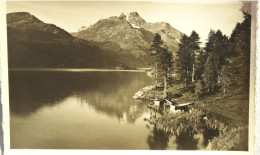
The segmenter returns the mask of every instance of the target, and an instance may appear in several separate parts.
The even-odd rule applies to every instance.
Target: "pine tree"
[[[185,85],[186,87],[189,82],[190,76],[189,72],[190,74],[192,70],[192,68],[190,67],[190,63],[192,65],[191,61],[190,60],[190,49],[189,47],[190,41],[188,36],[184,34],[181,39],[179,45],[179,51],[176,53],[178,54],[177,65],[180,69],[181,75],[181,79],[184,80]]]
[[[235,34],[233,38],[234,38],[233,46],[234,54],[235,52],[235,57],[233,58],[234,64],[238,70],[237,79],[237,84],[242,86],[243,88],[248,89],[249,87],[249,81],[250,61],[250,47],[251,27],[251,15],[247,13],[243,12],[244,16],[244,20],[242,23],[238,24],[237,25],[236,29],[234,30],[235,32],[231,34]]]
[[[167,93],[166,90],[168,85],[167,82],[170,75],[170,73],[172,69],[173,65],[173,60],[172,62],[173,58],[172,53],[169,51],[167,47],[164,47],[160,53],[160,59],[159,64],[160,66],[159,71],[160,69],[162,73],[164,78],[164,95],[165,99],[167,97]]]
[[[244,89],[248,89],[249,87],[249,77],[250,65],[250,45],[251,19],[251,15],[247,13],[243,12],[244,16],[244,21],[240,23],[237,23],[229,39],[229,45],[228,64],[227,66],[229,78],[229,84],[235,86],[240,86]]]
[[[192,82],[196,81],[195,80],[195,68],[196,68],[198,67],[194,67],[197,65],[195,61],[195,57],[198,53],[199,55],[200,46],[201,42],[200,41],[199,42],[200,38],[197,32],[193,31],[192,32],[189,38],[190,38],[190,43],[189,47],[190,45],[191,55],[191,61],[193,62],[192,67]]]
[[[217,76],[218,78],[218,58],[214,53],[210,53],[208,57],[207,58],[206,64],[205,65],[205,69],[203,75],[203,80],[205,84],[209,91],[209,92],[213,92],[215,89],[218,79]]]
[[[151,55],[155,57],[155,68],[154,66],[155,74],[155,86],[159,85],[158,84],[158,74],[159,74],[158,70],[159,54],[162,49],[163,42],[160,35],[157,32],[154,37],[154,41],[153,39],[151,47],[150,49],[151,51]]]
[[[210,53],[214,53],[214,55],[218,57],[218,69],[220,69],[222,65],[224,65],[226,64],[226,60],[229,49],[228,46],[228,38],[225,34],[224,36],[220,30],[214,31],[215,30],[211,30],[208,37],[208,43],[207,41],[205,49],[208,54]]]
[[[173,67],[173,58],[172,54],[164,44],[162,40],[161,41],[161,36],[157,33],[154,38],[151,48],[152,52],[152,56],[153,54],[155,58],[156,63],[155,61],[156,79],[155,85],[156,87],[158,83],[158,79],[163,79],[164,87],[164,96],[166,99],[167,95],[166,90],[168,85],[167,84],[168,78],[169,80],[170,73]]]
[[[205,52],[204,53],[203,49],[199,49],[201,50],[198,50],[197,55],[195,57],[195,80],[197,81],[202,80],[202,76],[204,69],[207,58],[207,56]]]
[[[230,84],[230,78],[228,70],[228,67],[227,66],[223,66],[220,72],[220,80],[221,88],[223,92],[223,97],[227,96],[226,95],[227,88]]]

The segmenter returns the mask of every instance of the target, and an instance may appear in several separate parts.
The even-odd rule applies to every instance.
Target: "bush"
[[[214,150],[230,150],[243,151],[247,151],[248,149],[248,128],[238,127],[233,127],[235,128],[227,129],[223,130],[218,137],[213,138],[213,139],[209,144],[207,149]]]

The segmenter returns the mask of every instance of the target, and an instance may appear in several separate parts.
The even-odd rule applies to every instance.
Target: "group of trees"
[[[229,38],[222,34],[221,30],[215,31],[211,30],[208,37],[208,41],[206,44],[205,50],[207,58],[204,70],[203,77],[203,81],[207,89],[211,92],[216,91],[217,85],[223,93],[224,97],[226,94],[226,90],[232,86],[240,87],[244,89],[244,90],[248,90],[249,86],[250,57],[250,49],[251,15],[244,12],[244,21],[237,24]]]
[[[227,58],[229,58],[228,51],[229,51],[228,46],[228,37],[222,34],[223,33],[219,30],[216,31],[212,30],[211,30],[208,37],[208,42],[206,43],[205,52],[207,58],[205,63],[203,75],[202,75],[204,83],[210,92],[214,92],[215,88],[220,81],[220,80],[221,74],[220,76],[222,66],[226,65],[227,63]]]
[[[206,91],[210,93],[221,90],[225,96],[227,90],[232,84],[248,90],[249,84],[250,46],[251,16],[250,14],[244,12],[244,21],[236,25],[230,37],[226,36],[219,30],[215,31],[211,30],[204,48],[202,49],[199,35],[194,31],[188,36],[184,34],[181,39],[179,45],[179,51],[177,51],[176,68],[174,68],[179,75],[181,80],[185,85],[186,88],[191,84],[195,85],[195,92],[198,97]],[[157,86],[159,81],[164,81],[164,88],[166,92],[167,80],[170,77],[169,74],[173,69],[173,61],[172,54],[164,44],[159,34],[156,34],[152,43],[151,50],[155,60],[155,71],[156,79],[155,85]]]
[[[215,31],[211,30],[208,37],[208,41],[206,44],[205,48],[200,48],[199,36],[194,30],[190,36],[184,35],[180,41],[178,55],[177,64],[180,75],[182,80],[185,84],[186,88],[191,82],[196,82],[196,91],[199,95],[203,87],[205,87],[211,92],[213,92],[215,88],[220,81],[220,79],[226,80],[226,78],[221,78],[224,74],[226,77],[226,68],[221,70],[223,66],[227,64],[227,59],[231,57],[229,46],[229,40],[227,36],[223,35],[220,30]]]
[[[182,80],[183,78],[186,88],[188,84],[195,81],[195,77],[196,75],[196,79],[198,79],[200,75],[198,74],[195,75],[195,67],[195,63],[198,64],[200,63],[200,60],[197,59],[197,55],[202,56],[198,54],[201,53],[200,44],[202,43],[198,40],[200,39],[198,33],[197,33],[194,31],[193,30],[190,36],[188,36],[184,34],[181,39],[180,42],[179,46],[179,50],[177,53],[178,57],[177,62],[178,71],[179,69],[181,77]],[[197,64],[196,66],[197,69]]]

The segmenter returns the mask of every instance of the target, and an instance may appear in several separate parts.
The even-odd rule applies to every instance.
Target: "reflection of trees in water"
[[[151,129],[149,136],[148,134],[147,142],[150,148],[150,149],[155,150],[163,150],[168,148],[169,136],[169,134],[168,134],[163,131],[156,129],[155,125],[152,130]]]
[[[203,141],[203,145],[206,146],[208,145],[209,141],[210,141],[215,137],[219,136],[219,130],[215,129],[216,130],[212,129],[205,128],[204,132],[203,133],[203,138],[204,136]]]
[[[154,126],[154,128],[151,132],[151,133],[148,137],[148,143],[151,149],[165,149],[168,147],[168,143],[169,139],[171,136],[175,136],[175,140],[173,142],[174,145],[176,145],[178,150],[194,150],[201,149],[205,148],[208,144],[208,141],[219,135],[219,131],[206,128],[201,132],[203,133],[198,133],[196,134],[192,133],[192,129],[186,130],[188,131],[182,131],[179,135],[173,134],[175,135],[165,133],[164,129],[163,131],[155,128]],[[165,112],[165,109],[161,107],[163,106],[160,106],[151,108],[150,115],[150,119],[153,119],[162,115],[164,115],[167,110]],[[153,121],[150,122],[149,119],[146,120],[151,123],[153,124]]]
[[[145,74],[141,73],[115,72],[10,72],[10,107],[11,111],[20,114],[29,114],[36,111],[43,106],[53,106],[59,103],[65,98],[72,95],[77,97],[81,101],[86,102],[98,112],[106,113],[109,116],[114,116],[120,119],[122,119],[125,113],[128,121],[133,122],[139,117],[146,108],[144,104],[138,104],[132,99],[132,95],[139,89],[144,86],[149,82]]]
[[[195,138],[194,137],[195,135],[188,131],[188,132],[183,133],[179,135],[176,135],[176,140],[173,142],[177,144],[177,149],[180,150],[193,150],[205,148],[208,144],[209,140],[212,140],[214,137],[219,136],[219,131],[217,130],[209,129],[205,127],[202,134],[197,134],[202,136]],[[200,138],[202,138],[200,142],[199,143]]]
[[[176,135],[176,139],[174,143],[178,144],[177,145],[177,149],[180,150],[195,150],[199,148],[197,148],[198,140],[199,139],[195,139],[193,134],[190,134],[190,132],[185,132],[183,133],[179,134],[181,135]]]
[[[148,135],[147,142],[149,146],[150,149],[155,150],[164,150],[168,148],[168,145],[169,139],[171,135],[168,133],[157,128],[156,125],[153,125],[151,124],[147,126],[150,130],[150,134]],[[156,107],[150,109],[150,119],[156,118],[162,114],[163,114],[164,110],[163,105]],[[152,126],[152,129],[149,128]]]
[[[172,142],[177,146],[177,150],[196,150],[200,148],[197,148],[197,147],[199,139],[195,139],[193,135],[187,132],[183,133],[179,135],[174,135],[170,134],[158,129],[154,126],[149,135],[147,139],[147,142],[151,150],[163,150],[168,148],[168,143],[171,136],[175,136],[177,138]]]

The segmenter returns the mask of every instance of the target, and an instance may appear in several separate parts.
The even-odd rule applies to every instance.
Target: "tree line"
[[[158,33],[155,36],[151,46],[151,53],[155,61],[154,67],[155,75],[155,86],[159,86],[159,83],[164,83],[164,96],[167,97],[166,91],[167,85],[172,78],[172,71],[174,71],[175,75],[180,77],[179,82],[183,83],[187,88],[191,86],[195,87],[194,92],[198,98],[205,94],[211,94],[217,92],[221,92],[225,96],[227,91],[235,87],[245,90],[249,90],[250,51],[251,21],[251,16],[249,13],[243,12],[244,18],[243,22],[237,23],[230,36],[229,37],[225,35],[219,30],[210,30],[205,46],[202,49],[199,34],[193,30],[189,36],[184,34],[180,41],[175,62],[171,51],[168,50]],[[178,80],[174,79],[175,83]]]

